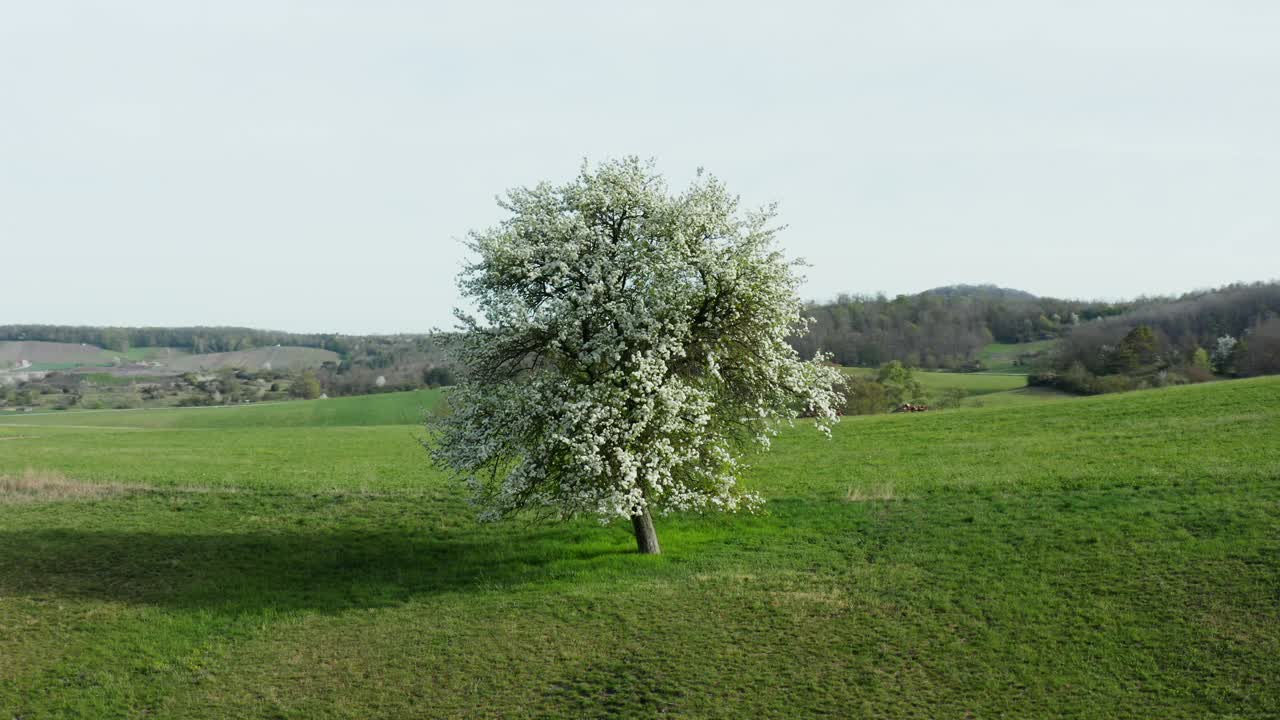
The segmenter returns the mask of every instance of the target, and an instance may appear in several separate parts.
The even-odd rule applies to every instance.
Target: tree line
[[[1242,377],[1280,373],[1280,283],[1236,284],[1141,305],[1124,314],[1075,327],[1057,343],[1053,353],[1030,379],[1033,384],[1049,385],[1076,392],[1095,393],[1207,380],[1215,376]]]
[[[831,303],[809,305],[805,310],[813,320],[810,334],[792,339],[793,346],[806,357],[819,350],[831,353],[836,363],[848,366],[877,367],[894,360],[911,367],[956,370],[980,370],[979,354],[991,342],[1014,343],[1061,337],[1083,322],[1123,314],[1136,304],[1040,298],[1021,291],[987,285],[957,285],[891,298],[882,295],[842,295]]]
[[[1195,381],[1216,375],[1241,376],[1280,373],[1280,282],[1232,285],[1175,296],[1150,296],[1122,302],[1063,300],[990,285],[960,285],[937,288],[913,295],[842,295],[833,302],[807,305],[805,311],[813,320],[810,334],[789,341],[805,358],[824,350],[841,366],[879,367],[895,361],[909,368],[981,371],[980,352],[990,342],[1015,343],[1056,338],[1055,350],[1040,363],[1032,380],[1078,392],[1100,392],[1173,382]],[[232,327],[139,328],[39,325],[2,325],[0,340],[32,340],[90,344],[125,353],[130,347],[175,347],[197,352],[225,352],[280,345],[322,348],[338,352],[340,359],[315,371],[323,392],[332,396],[359,394],[453,384],[455,373],[443,349],[444,337],[425,334],[375,335],[306,334]],[[1140,326],[1147,331],[1129,337]]]
[[[277,345],[308,347],[331,350],[343,354],[369,340],[367,337],[332,334],[307,334],[237,327],[112,327],[47,325],[29,324],[25,325],[0,325],[0,341],[43,341],[94,345],[118,352],[125,352],[134,347],[168,347],[186,349],[194,353],[230,352]]]

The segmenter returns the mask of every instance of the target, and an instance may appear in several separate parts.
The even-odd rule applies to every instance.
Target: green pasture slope
[[[131,411],[0,418],[0,475],[45,479],[47,488],[114,482],[91,493],[8,491],[0,496],[0,718],[800,717],[1261,718],[1280,715],[1280,379],[1256,379],[1028,405],[845,419],[828,441],[803,425],[778,437],[772,453],[755,458],[747,483],[768,498],[767,511],[754,516],[659,519],[664,556],[638,557],[626,523],[475,525],[461,491],[427,466],[413,425],[395,424],[423,398],[393,395],[225,409]]]
[[[1075,400],[1077,396],[1050,388],[1038,387],[1022,387],[1015,389],[991,393],[985,393],[967,397],[960,403],[965,407],[1011,407],[1032,404],[1040,404],[1053,401]]]
[[[947,390],[961,390],[967,395],[961,404],[966,407],[1009,407],[1072,399],[1077,397],[1054,389],[1026,387],[1026,375],[1007,373],[964,373],[925,371],[915,370],[913,375],[922,385],[931,403],[938,402]],[[843,369],[847,374],[875,377],[878,369],[849,367]]]
[[[963,373],[927,371],[915,370],[913,376],[931,396],[950,389],[960,389],[971,395],[982,395],[1007,391],[1026,387],[1026,376],[1009,374]],[[849,367],[843,369],[847,374],[874,377],[878,374],[878,369]]]
[[[929,393],[951,389],[961,389],[975,395],[1000,392],[1025,387],[1026,377],[1018,375],[1006,375],[979,373],[960,373],[924,371],[916,370],[913,375]],[[846,373],[875,377],[879,370],[872,368],[844,368]]]
[[[1022,353],[1045,352],[1050,350],[1056,341],[1052,339],[1022,343],[994,343],[987,345],[979,355],[979,359],[988,372],[1018,373],[1025,374],[1030,370],[1027,366],[1013,364]]]

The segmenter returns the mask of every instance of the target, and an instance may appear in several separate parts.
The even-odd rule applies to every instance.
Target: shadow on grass
[[[420,595],[507,588],[530,582],[552,582],[611,566],[610,557],[635,553],[631,548],[594,541],[586,543],[571,528],[541,530],[486,542],[444,541],[397,532],[172,534],[66,530],[0,532],[0,595],[81,598],[232,613],[303,609],[322,612],[390,606]]]

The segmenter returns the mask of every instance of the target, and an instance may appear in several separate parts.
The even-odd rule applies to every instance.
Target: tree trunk
[[[639,515],[632,515],[633,526],[638,548],[639,554],[660,554],[660,547],[650,512],[647,505]]]

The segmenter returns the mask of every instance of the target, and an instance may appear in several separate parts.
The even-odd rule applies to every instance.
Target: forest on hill
[[[807,312],[813,321],[809,335],[793,340],[793,345],[806,357],[819,350],[832,354],[834,362],[848,366],[875,367],[893,361],[924,369],[981,370],[978,359],[983,348],[992,342],[1019,343],[1059,337],[1081,322],[1119,315],[1132,308],[1134,304],[1040,298],[1023,291],[987,285],[956,285],[890,298],[883,295],[842,295],[833,302],[808,306]]]
[[[348,335],[332,333],[298,333],[238,327],[205,326],[165,327],[68,326],[40,324],[0,324],[0,341],[43,341],[93,345],[120,353],[142,347],[166,347],[184,349],[196,354],[220,352],[233,352],[278,345],[315,348],[333,351],[345,357],[394,355],[398,348],[415,344],[432,343],[430,334],[364,335]]]
[[[1042,363],[1029,382],[1079,393],[1092,394],[1207,380],[1217,377],[1247,377],[1280,373],[1280,283],[1256,283],[1185,295],[1165,302],[1144,304],[1125,314],[1078,326],[1056,343],[1053,351]]]
[[[819,350],[831,353],[836,364],[874,368],[895,360],[914,368],[981,371],[980,352],[990,343],[1016,343],[1074,337],[1072,361],[1081,360],[1080,354],[1097,353],[1099,344],[1114,344],[1133,328],[1146,323],[1158,329],[1171,346],[1190,358],[1197,346],[1207,346],[1221,336],[1243,337],[1280,312],[1280,282],[1233,285],[1175,296],[1147,296],[1120,302],[1072,300],[1034,296],[1027,292],[986,285],[957,285],[897,297],[844,295],[830,303],[810,305],[806,310],[813,319],[810,335],[793,339],[793,345],[806,357]]]

